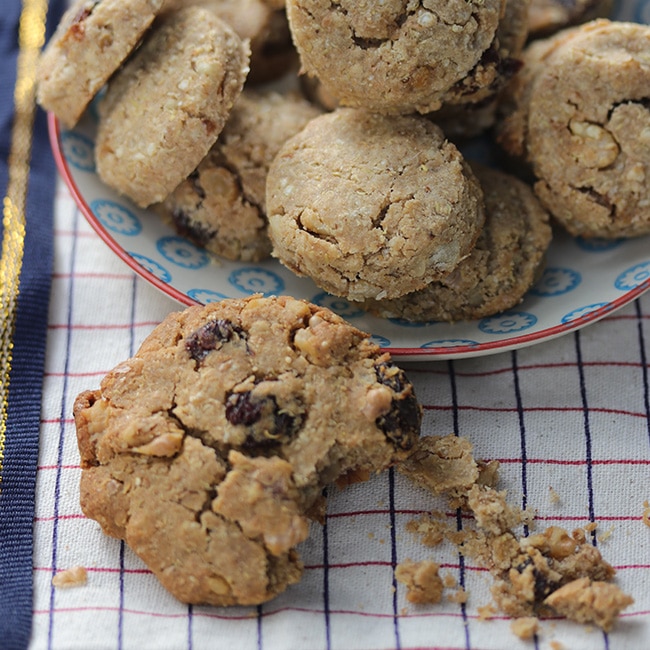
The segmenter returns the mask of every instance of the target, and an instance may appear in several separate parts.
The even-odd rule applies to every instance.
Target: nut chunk
[[[219,605],[253,605],[267,601],[301,578],[302,566],[295,547],[308,536],[310,520],[321,510],[323,486],[347,476],[368,477],[407,457],[419,434],[422,413],[407,377],[369,337],[327,309],[288,297],[266,298],[255,296],[240,300],[228,300],[171,314],[150,334],[134,357],[120,364],[103,379],[99,390],[81,392],[73,408],[82,467],[81,504],[84,514],[100,523],[105,533],[124,540],[139,555],[166,588],[183,602]]]

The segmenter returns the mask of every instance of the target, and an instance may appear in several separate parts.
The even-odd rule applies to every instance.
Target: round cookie
[[[606,17],[612,12],[613,0],[531,0],[529,15],[529,30],[532,38],[546,37],[566,27],[573,26],[601,17]]]
[[[650,167],[650,116],[647,99],[650,82],[650,27],[639,24],[600,20],[566,30],[545,41],[536,41],[526,52],[525,74],[510,88],[502,109],[508,113],[499,127],[498,140],[509,153],[522,156],[529,162],[536,177],[535,192],[547,209],[573,235],[608,238],[640,236],[650,232],[650,187],[647,181],[647,171]]]
[[[328,92],[339,99],[341,104],[383,113],[426,113],[438,109],[445,100],[455,103],[480,100],[483,93],[493,93],[503,68],[495,38],[505,7],[505,0],[431,0],[412,9],[405,0],[388,0],[382,3],[353,0],[332,3],[327,0],[287,0],[287,12],[294,41],[300,55],[303,72],[319,78]]]
[[[390,318],[401,318],[412,321],[458,321],[484,318],[506,310],[518,304],[537,278],[552,236],[548,213],[543,209],[529,186],[508,174],[473,163],[472,167],[484,191],[486,208],[486,222],[471,254],[464,260],[443,280],[429,284],[423,289],[391,301],[368,301],[363,305],[366,310],[378,316]]]
[[[292,69],[297,68],[297,53],[293,45],[284,6],[275,7],[261,0],[167,0],[165,11],[174,11],[190,5],[198,5],[214,11],[216,15],[229,24],[242,39],[249,41],[251,50],[250,71],[247,79],[247,83],[260,83],[277,79]]]
[[[173,191],[155,210],[170,219],[179,233],[208,250],[232,260],[258,261],[270,257],[271,243],[267,233],[265,202],[266,178],[270,164],[284,142],[301,130],[309,120],[319,115],[320,111],[296,94],[283,95],[272,91],[257,91],[244,89],[234,106],[227,122],[217,141],[194,172]]]
[[[43,51],[39,61],[37,76],[37,100],[41,107],[54,113],[64,126],[71,128],[76,124],[88,104],[130,53],[161,10],[165,0],[77,0],[64,14],[54,34]]]
[[[217,139],[242,88],[248,71],[249,50],[233,30],[210,11],[200,7],[190,7],[167,15],[153,27],[147,38],[134,55],[113,78],[100,105],[100,119],[96,138],[95,155],[98,174],[106,184],[132,199],[137,205],[144,207],[162,200],[195,169]]]
[[[418,289],[448,274],[470,252],[484,220],[482,192],[473,174],[454,145],[446,141],[440,129],[422,116],[390,117],[350,108],[340,108],[312,120],[300,133],[287,141],[271,165],[267,179],[267,213],[274,256],[299,275],[307,275],[328,292],[354,300],[393,298]]]
[[[100,389],[82,392],[75,401],[74,414],[82,466],[80,503],[85,514],[99,522],[106,533],[126,541],[172,594],[185,603],[220,605],[255,605],[270,599],[299,579],[303,568],[294,547],[308,536],[309,518],[322,509],[324,485],[347,476],[362,479],[405,458],[418,436],[423,412],[405,375],[367,336],[327,309],[288,297],[266,298],[256,296],[240,300],[227,300],[169,315],[147,338],[134,357],[117,366],[102,380]]]

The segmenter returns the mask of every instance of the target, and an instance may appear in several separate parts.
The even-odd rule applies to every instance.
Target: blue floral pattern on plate
[[[129,252],[129,254],[138,264],[160,280],[166,283],[170,283],[172,280],[172,275],[168,270],[157,262],[150,258],[135,252]]]
[[[545,269],[541,278],[530,291],[531,294],[539,296],[548,296],[546,297],[561,295],[575,289],[581,283],[581,274],[574,270],[569,268],[560,268],[557,267]]]
[[[166,236],[159,239],[156,245],[159,252],[169,261],[183,268],[195,270],[204,267],[209,264],[210,259],[207,253],[190,242],[178,236]]]
[[[139,235],[143,229],[140,221],[131,210],[121,203],[106,199],[96,199],[90,203],[90,208],[102,224],[108,229],[114,232],[122,235],[131,237]]]
[[[228,280],[232,286],[247,294],[255,294],[259,293],[265,296],[276,295],[282,292],[285,288],[285,284],[281,276],[275,272],[269,271],[260,267],[243,267],[230,273]]]
[[[94,144],[91,139],[81,134],[71,131],[67,131],[61,134],[61,142],[63,151],[69,163],[80,170],[88,172],[95,172],[94,148]]]

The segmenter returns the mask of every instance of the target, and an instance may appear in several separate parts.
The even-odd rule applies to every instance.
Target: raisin
[[[249,426],[254,424],[261,418],[263,402],[251,399],[251,391],[239,393],[230,396],[226,404],[226,417],[229,422],[234,425],[242,425]]]
[[[246,339],[245,332],[240,326],[233,324],[230,320],[218,319],[208,322],[193,333],[186,341],[185,346],[191,357],[196,361],[200,362],[213,350],[220,348],[222,344],[230,341],[234,339]]]
[[[228,397],[226,404],[226,418],[232,425],[245,425],[248,429],[243,447],[249,449],[263,449],[288,442],[296,435],[302,423],[302,416],[292,414],[280,409],[274,396],[257,396],[249,391],[232,394]]]
[[[193,221],[187,213],[179,208],[175,208],[171,214],[174,225],[178,234],[188,239],[198,246],[204,248],[208,243],[216,234],[216,230],[211,229],[200,223]]]
[[[532,573],[534,584],[534,598],[536,603],[540,603],[553,591],[557,588],[557,584],[549,580],[547,576],[536,568],[533,566]],[[531,558],[528,558],[516,567],[516,569],[519,573],[523,573],[533,562]]]
[[[70,24],[69,30],[69,34],[76,39],[81,40],[85,34],[85,26],[84,22],[92,13],[95,7],[99,4],[100,0],[98,0],[89,7],[85,5],[81,8],[73,18]]]
[[[378,382],[390,388],[397,395],[393,398],[389,412],[377,418],[376,423],[390,441],[401,449],[410,449],[419,435],[422,421],[422,410],[416,398],[411,385],[403,371],[390,364],[381,362],[375,366],[375,370]]]

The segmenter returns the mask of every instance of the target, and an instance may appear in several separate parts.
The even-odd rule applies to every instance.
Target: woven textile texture
[[[134,554],[118,541],[104,536],[97,524],[84,518],[79,506],[79,461],[71,409],[78,391],[96,387],[105,373],[134,352],[142,340],[166,314],[181,307],[136,277],[95,235],[62,185],[58,186],[55,231],[55,265],[49,322],[35,524],[34,580],[35,584],[33,650],[107,648],[197,649],[208,648],[326,650],[444,648],[481,650],[511,648],[552,648],[552,641],[572,650],[644,650],[650,637],[650,528],[643,522],[644,504],[650,497],[650,398],[647,361],[650,350],[650,296],[646,296],[593,325],[557,339],[512,352],[455,361],[431,361],[403,364],[425,409],[423,435],[459,434],[473,442],[475,457],[501,461],[501,488],[512,503],[529,506],[537,512],[537,529],[555,525],[571,529],[596,522],[594,542],[617,571],[616,582],[636,599],[611,633],[560,620],[543,620],[538,638],[524,642],[512,635],[508,619],[479,620],[477,608],[490,602],[490,575],[458,554],[450,544],[428,549],[406,529],[406,524],[423,513],[447,507],[393,471],[341,491],[331,489],[326,526],[314,526],[309,539],[299,547],[306,568],[303,580],[263,607],[225,609],[183,606],[168,595]],[[404,588],[394,580],[394,565],[406,559],[433,559],[469,593],[468,602],[418,606],[406,602]],[[51,582],[54,572],[75,566],[87,568],[87,585],[71,589],[53,589]],[[448,511],[449,521],[461,529],[467,520]]]

